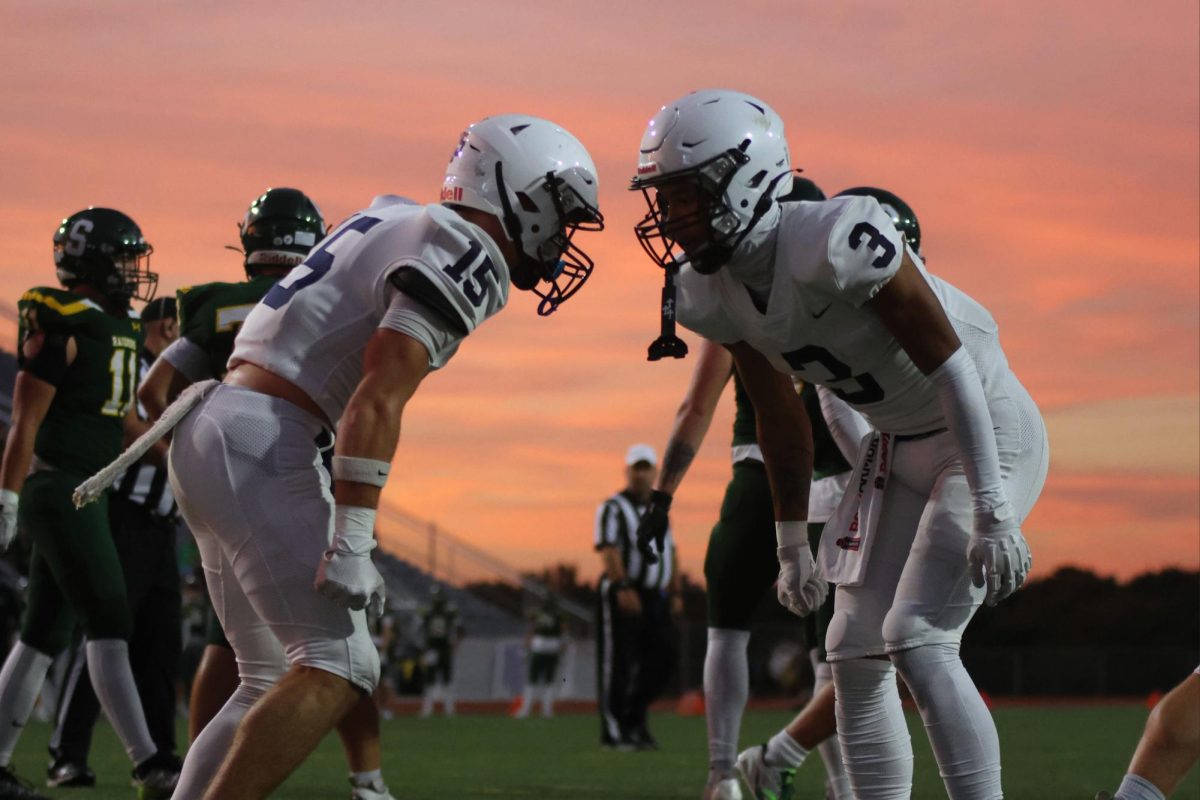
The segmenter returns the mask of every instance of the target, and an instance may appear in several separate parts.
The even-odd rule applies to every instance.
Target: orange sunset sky
[[[620,485],[624,449],[637,440],[662,448],[693,361],[648,364],[644,348],[656,332],[660,273],[641,253],[630,229],[643,212],[641,197],[626,191],[644,124],[661,104],[691,89],[716,85],[750,91],[772,104],[785,120],[794,163],[830,193],[858,183],[886,186],[907,199],[920,216],[929,267],[982,301],[997,317],[1010,363],[1046,413],[1053,460],[1045,493],[1026,526],[1037,575],[1071,562],[1123,577],[1154,567],[1200,564],[1200,375],[1198,345],[1200,18],[1195,1],[962,3],[666,2],[230,3],[3,0],[0,20],[0,302],[11,308],[25,287],[54,283],[50,236],[61,218],[89,204],[115,206],[135,217],[154,246],[160,289],[243,276],[234,225],[251,199],[268,186],[296,186],[310,194],[334,223],[384,191],[435,201],[448,157],[465,125],[488,114],[515,111],[552,118],[579,136],[597,160],[607,232],[579,238],[598,264],[590,285],[551,319],[537,319],[532,298],[515,292],[507,310],[472,336],[446,371],[432,376],[410,406],[387,498],[524,567],[565,559],[596,573],[591,543],[594,506]],[[677,499],[674,518],[685,569],[697,576],[729,470],[729,398]],[[0,333],[10,349],[16,333],[7,322]]]

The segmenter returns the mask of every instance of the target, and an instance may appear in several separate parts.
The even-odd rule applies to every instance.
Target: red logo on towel
[[[848,528],[848,532],[857,532],[859,529],[859,516],[856,511],[855,515]]]
[[[835,545],[842,549],[850,551],[858,551],[861,546],[861,537],[841,537],[836,540]]]

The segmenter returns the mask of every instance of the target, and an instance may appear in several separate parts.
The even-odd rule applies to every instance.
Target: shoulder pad
[[[419,222],[419,246],[410,258],[399,259],[397,266],[409,267],[419,272],[427,281],[426,291],[436,291],[444,301],[434,307],[458,319],[461,329],[469,333],[502,308],[508,300],[509,277],[506,263],[491,241],[483,233],[450,210],[437,206],[427,206]],[[419,298],[432,306],[429,297]]]
[[[780,257],[785,259],[794,281],[858,307],[871,299],[891,278],[899,268],[904,254],[903,239],[889,216],[872,196],[847,196],[821,202],[796,204],[784,209],[779,240]]]
[[[61,333],[68,334],[86,322],[95,313],[105,313],[97,303],[66,290],[44,287],[36,287],[25,292],[17,302],[23,322],[29,330],[40,330],[49,333]]]
[[[219,302],[221,292],[228,287],[239,285],[226,282],[212,282],[180,288],[176,293],[177,303],[178,327],[182,336],[189,338],[188,334],[203,317],[201,313],[205,306],[211,302]]]

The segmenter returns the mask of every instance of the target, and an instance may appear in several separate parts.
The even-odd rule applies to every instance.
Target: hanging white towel
[[[849,484],[836,511],[826,524],[822,533],[817,562],[820,575],[830,583],[846,586],[861,585],[865,577],[871,547],[880,518],[890,470],[895,438],[892,434],[872,431],[861,441],[855,467]]]

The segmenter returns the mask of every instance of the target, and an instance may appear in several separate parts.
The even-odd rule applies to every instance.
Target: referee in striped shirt
[[[134,628],[129,643],[130,663],[151,736],[160,753],[176,753],[175,724],[176,687],[182,648],[182,612],[180,576],[176,553],[177,508],[168,483],[166,465],[156,465],[143,460],[133,465],[114,485],[109,498],[109,522],[124,576]],[[76,655],[64,690],[57,726],[50,744],[52,760],[46,780],[49,786],[94,786],[95,778],[87,763],[92,731],[100,711],[81,649]],[[145,377],[157,355],[179,336],[175,297],[161,297],[147,304],[141,315],[145,333],[144,349],[140,355],[141,376]]]
[[[656,451],[645,443],[630,446],[625,459],[626,487],[603,502],[597,510],[594,544],[604,563],[598,589],[598,644],[599,706],[602,746],[625,750],[658,748],[647,726],[647,708],[663,692],[674,670],[677,657],[672,616],[681,610],[680,580],[674,543],[668,527],[659,562],[649,565],[635,544],[638,521],[650,499],[657,468]]]

